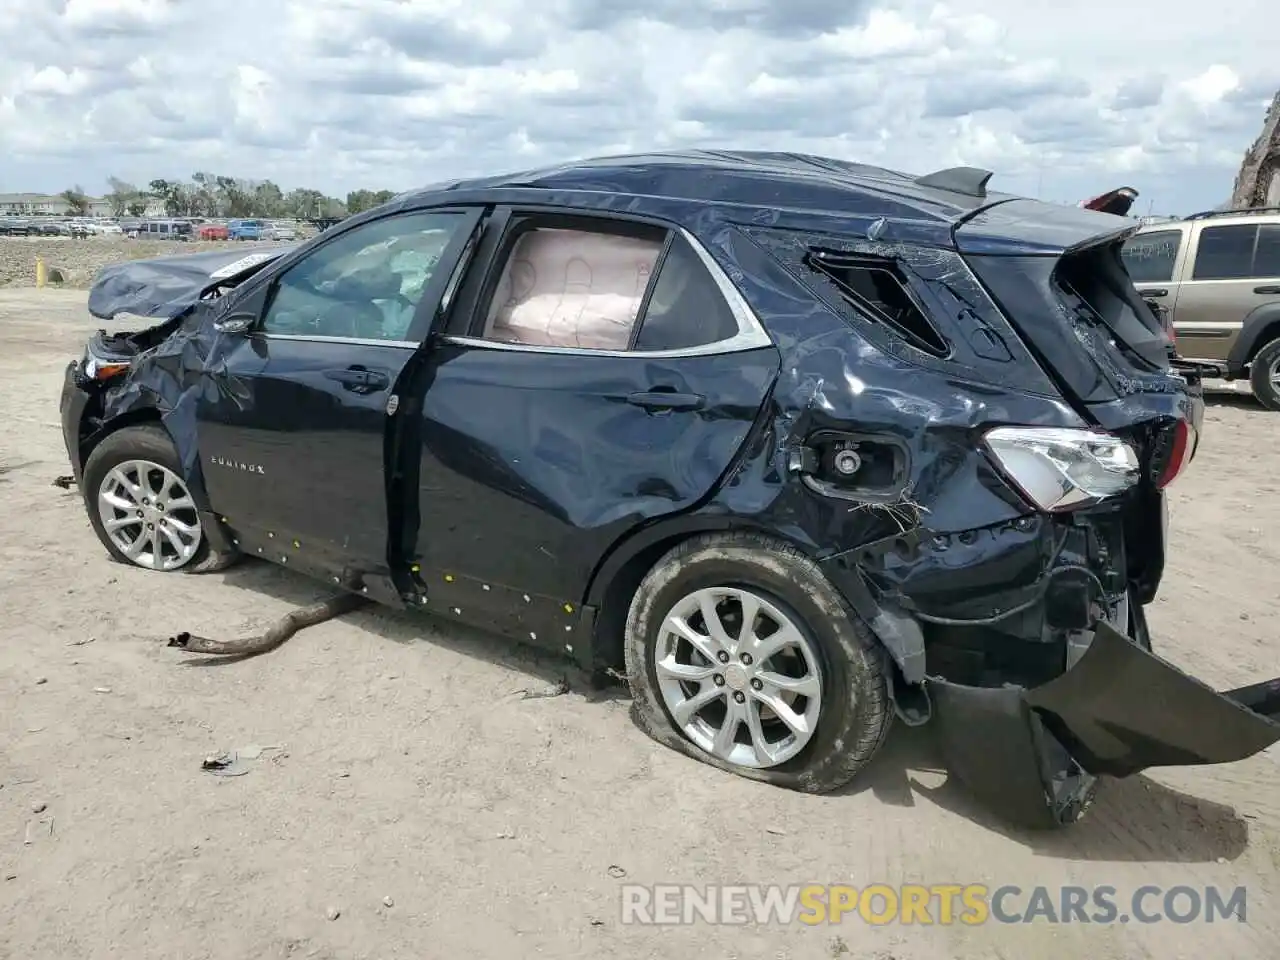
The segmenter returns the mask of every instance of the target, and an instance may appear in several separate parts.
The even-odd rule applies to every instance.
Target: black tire
[[[97,499],[99,489],[108,472],[118,465],[130,460],[146,460],[167,468],[179,477],[184,476],[180,460],[167,432],[159,425],[146,424],[124,428],[108,436],[92,452],[84,465],[82,491],[88,517],[96,535],[114,560],[127,565],[137,567],[125,554],[106,532],[99,514]],[[197,567],[208,557],[209,543],[202,531],[201,541],[194,555],[183,566],[158,572],[185,572]]]
[[[627,674],[634,701],[631,715],[642,730],[661,744],[728,772],[782,787],[810,793],[826,793],[847,784],[872,759],[889,732],[893,715],[887,680],[890,668],[885,651],[845,603],[813,561],[790,545],[753,532],[696,536],[669,551],[646,576],[633,599],[627,621],[624,647]],[[689,740],[671,718],[659,688],[653,657],[663,622],[676,603],[696,590],[719,586],[751,589],[788,614],[815,647],[822,664],[822,709],[812,737],[798,754],[778,766],[758,768],[735,765],[719,759]]]
[[[1253,393],[1260,403],[1268,410],[1280,412],[1280,392],[1271,380],[1272,371],[1280,361],[1280,338],[1276,338],[1263,346],[1252,360],[1250,370],[1250,380]]]

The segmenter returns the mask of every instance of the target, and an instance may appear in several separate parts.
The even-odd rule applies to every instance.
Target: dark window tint
[[[1253,276],[1260,278],[1280,278],[1280,225],[1260,225],[1253,265]]]
[[[1141,234],[1130,238],[1123,246],[1122,255],[1127,270],[1133,283],[1166,283],[1172,280],[1175,261],[1182,240],[1182,230],[1167,230]]]
[[[1227,225],[1203,228],[1200,235],[1193,276],[1193,280],[1240,279],[1252,276],[1252,265],[1257,229],[1257,225]]]
[[[634,346],[636,350],[646,351],[687,349],[732,338],[738,331],[737,320],[724,296],[696,252],[682,236],[677,235],[662,265]]]
[[[896,262],[884,258],[813,251],[804,259],[807,266],[832,281],[849,304],[864,315],[883,324],[916,348],[939,357],[945,357],[950,351],[945,340],[908,293],[905,280]]]

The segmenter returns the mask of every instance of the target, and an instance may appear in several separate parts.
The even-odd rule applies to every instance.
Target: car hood
[[[137,260],[110,265],[99,271],[89,292],[88,307],[90,314],[101,319],[111,319],[122,313],[166,319],[175,316],[194,303],[216,282],[232,282],[240,275],[278,258],[291,251],[297,245],[275,244]]]

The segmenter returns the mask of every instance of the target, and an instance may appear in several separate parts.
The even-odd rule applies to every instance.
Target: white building
[[[66,200],[62,196],[33,193],[17,193],[13,194],[0,194],[0,216],[66,215],[69,211]],[[109,199],[89,197],[88,215],[95,217],[112,216],[112,208]],[[154,198],[149,198],[144,216],[163,216],[165,212],[163,202]]]

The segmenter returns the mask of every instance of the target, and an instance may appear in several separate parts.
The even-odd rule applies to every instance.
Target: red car
[[[223,225],[209,224],[204,224],[198,228],[198,239],[206,241],[225,240],[229,239],[229,234],[227,226]]]

